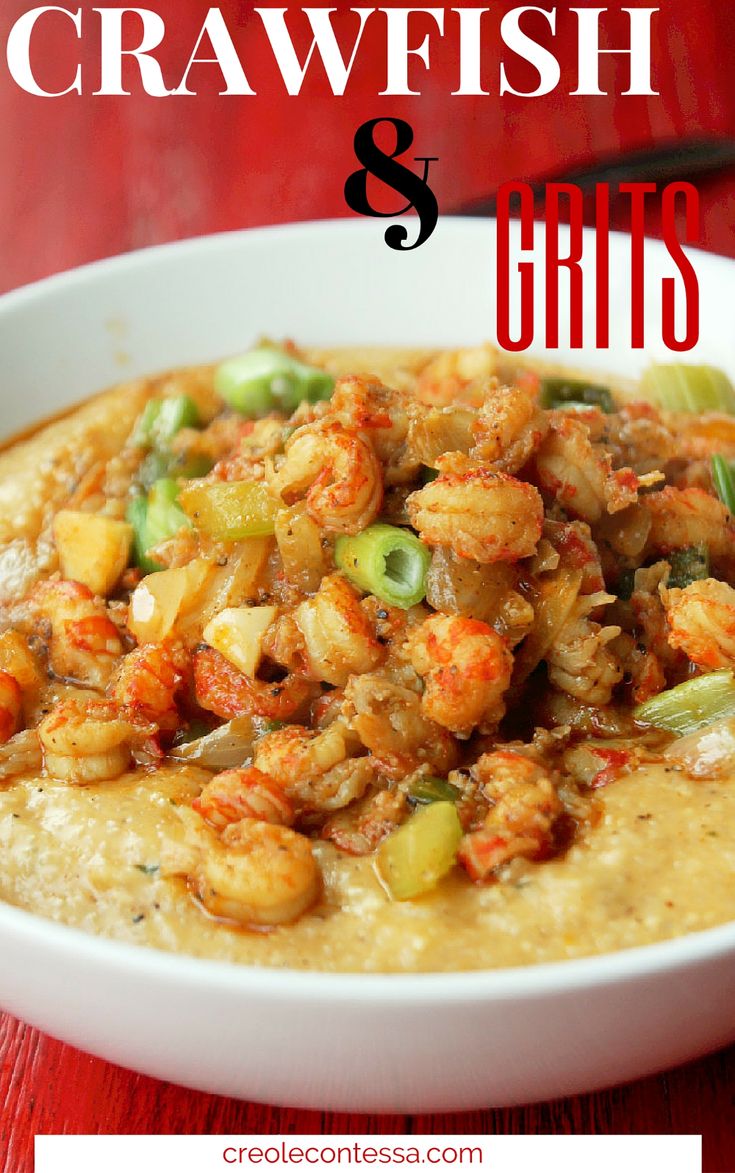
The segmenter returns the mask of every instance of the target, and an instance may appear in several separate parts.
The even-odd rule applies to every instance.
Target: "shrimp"
[[[474,881],[485,882],[497,868],[515,858],[542,859],[553,851],[555,825],[564,808],[552,778],[544,768],[525,754],[510,750],[498,750],[482,756],[471,770],[472,776],[481,783],[485,796],[492,804],[480,828],[465,835],[460,845],[458,860]]]
[[[372,671],[385,657],[385,650],[378,641],[357,593],[340,575],[331,575],[324,579],[317,593],[294,609],[293,618],[303,637],[307,670],[313,679],[339,686],[345,685],[351,675]]]
[[[666,688],[667,684],[664,668],[658,656],[638,644],[632,635],[624,632],[611,643],[610,650],[617,658],[632,687],[632,699],[635,705],[643,703]]]
[[[213,835],[205,843],[190,879],[192,890],[201,903],[212,915],[249,927],[270,927],[293,923],[318,900],[321,890],[321,877],[309,840],[304,836],[286,827],[250,818],[246,818],[225,828],[220,838]]]
[[[592,537],[590,527],[585,523],[578,521],[563,523],[546,520],[544,532],[559,556],[559,565],[570,571],[582,571],[580,594],[591,594],[605,589],[605,581],[601,567],[599,549]]]
[[[259,716],[271,720],[284,720],[294,715],[308,699],[311,693],[310,685],[303,677],[293,674],[280,681],[269,682],[249,677],[239,671],[215,649],[204,646],[195,651],[193,665],[196,699],[200,706],[226,720],[245,715]]]
[[[206,784],[201,793],[192,803],[192,807],[213,829],[220,830],[245,818],[252,818],[276,825],[290,826],[294,820],[293,807],[283,790],[274,780],[254,767],[247,767],[238,769],[229,769],[219,773]]]
[[[71,678],[94,688],[104,688],[111,676],[117,659],[123,652],[123,645],[118,631],[109,616],[102,600],[96,598],[87,586],[71,580],[58,580],[40,583],[31,600],[41,619],[50,625],[49,653],[51,670],[60,677]]]
[[[635,473],[630,469],[613,470],[611,456],[590,441],[588,428],[580,421],[570,416],[553,420],[549,432],[536,455],[536,471],[541,487],[555,495],[560,504],[569,514],[588,522],[595,522],[606,512],[613,513],[637,502],[639,482]]]
[[[369,758],[349,756],[357,746],[357,740],[342,721],[337,720],[321,731],[312,731],[300,726],[293,725],[266,735],[256,743],[254,757],[255,768],[270,776],[301,808],[312,811],[333,811],[343,807],[362,795],[374,777],[375,767]]]
[[[179,723],[176,698],[183,686],[188,674],[188,657],[182,644],[146,644],[130,652],[124,659],[117,674],[110,687],[110,694],[115,702],[137,716],[155,723],[161,729],[176,729]]]
[[[399,790],[380,790],[353,806],[330,817],[321,832],[321,838],[332,841],[340,850],[352,855],[361,856],[371,853],[384,838],[403,822],[410,810],[405,794]]]
[[[148,732],[142,729],[136,730],[129,720],[121,715],[115,705],[106,700],[71,697],[57,704],[39,725],[38,732],[44,754],[45,767],[52,777],[77,785],[85,785],[114,779],[124,773],[131,761],[131,743],[135,734]]]
[[[366,434],[384,468],[385,483],[389,486],[413,481],[419,472],[420,460],[407,445],[409,426],[408,404],[411,399],[406,392],[387,387],[372,377],[351,376],[338,379],[329,404],[329,416],[336,418],[348,429]]]
[[[441,476],[407,498],[407,507],[411,523],[430,546],[447,545],[459,556],[483,563],[518,560],[532,555],[542,534],[543,502],[535,487],[505,474],[478,467],[466,459],[456,456],[438,458]]]
[[[270,486],[288,505],[305,495],[308,513],[320,528],[330,533],[355,534],[370,525],[379,512],[383,494],[382,468],[370,440],[361,432],[344,428],[340,423],[320,424],[298,428],[286,444],[284,461],[269,477]]]
[[[416,397],[421,403],[442,406],[449,406],[459,403],[468,402],[476,405],[481,396],[481,392],[474,381],[495,375],[498,355],[496,350],[488,344],[477,347],[443,351],[425,366],[417,380]]]
[[[527,462],[543,441],[549,426],[549,415],[540,408],[536,388],[527,384],[522,386],[491,386],[480,409],[474,427],[474,446],[470,452],[473,457],[489,465],[499,472],[514,474]]]
[[[481,564],[458,556],[445,547],[437,547],[433,552],[431,565],[427,576],[426,600],[437,611],[461,615],[488,623],[512,645],[519,643],[534,626],[534,608],[518,591],[519,577],[518,568],[510,563]]]
[[[731,460],[735,455],[735,421],[732,416],[713,412],[699,416],[681,413],[672,413],[667,416],[667,423],[673,435],[675,447],[674,455],[682,460],[688,461],[704,459],[709,463],[712,455],[718,453],[726,455]]]
[[[423,715],[419,693],[377,675],[365,674],[352,677],[345,691],[345,699],[342,712],[349,727],[388,774],[401,778],[423,764],[442,777],[456,764],[457,752],[451,735],[445,728]]]
[[[480,621],[437,613],[426,620],[409,638],[409,655],[414,669],[425,680],[425,689],[421,699],[421,708],[425,717],[450,730],[460,737],[468,737],[477,725],[483,733],[493,730],[506,712],[503,697],[510,683],[513,659],[505,641],[488,625]]]
[[[22,703],[22,693],[21,688],[16,678],[5,671],[0,670],[0,743],[6,743],[18,729],[21,717]]]
[[[693,487],[681,489],[668,486],[661,491],[649,494],[641,499],[641,505],[650,516],[651,526],[646,547],[646,557],[656,554],[665,555],[673,550],[700,544],[707,545],[712,559],[728,566],[732,564],[735,541],[735,521],[723,503],[701,488]]]
[[[20,690],[22,706],[22,717],[26,724],[35,724],[36,708],[44,681],[44,674],[38,659],[31,649],[27,638],[19,632],[9,628],[0,635],[0,671],[15,680]],[[8,700],[8,708],[12,710],[15,702]]]
[[[683,455],[680,439],[675,436],[670,426],[662,420],[660,411],[653,404],[637,402],[625,405],[616,413],[604,416],[604,432],[601,438],[608,449],[612,451],[615,464],[619,466],[629,465],[640,476],[659,470],[672,460]],[[687,433],[697,425],[694,416],[681,416],[686,422]]]
[[[666,609],[669,628],[669,642],[673,648],[682,649],[693,663],[706,670],[735,668],[735,589],[723,582],[711,578],[693,582],[684,589],[662,589],[662,598]]]
[[[578,596],[570,613],[545,654],[549,680],[553,686],[588,704],[601,706],[609,703],[614,686],[622,679],[623,671],[619,662],[607,645],[621,634],[620,626],[602,626],[589,617],[591,612],[602,606],[615,601],[614,597],[602,592]]]

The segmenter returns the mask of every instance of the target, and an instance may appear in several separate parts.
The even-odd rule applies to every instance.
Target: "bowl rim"
[[[96,259],[26,283],[0,294],[0,312],[8,312],[40,297],[51,295],[68,286],[80,285],[110,270],[122,273],[166,256],[173,252],[183,255],[214,251],[226,252],[234,243],[250,239],[309,236],[315,233],[375,234],[382,230],[373,220],[356,216],[315,219],[216,232],[163,242]],[[461,216],[444,214],[439,217],[438,226],[441,230],[470,235],[480,227],[495,224],[494,216]],[[735,259],[693,245],[682,245],[683,253],[702,259],[704,265],[727,269],[735,266]],[[644,246],[658,252],[665,251],[664,241],[645,236]],[[630,234],[617,230],[609,230],[610,242],[630,241]],[[585,225],[582,230],[584,241],[595,241],[596,229]],[[393,221],[409,226],[416,224],[416,217],[398,216]],[[541,235],[545,226],[540,222],[537,227]],[[511,219],[511,226],[518,221]]]
[[[80,929],[0,901],[0,939],[15,940],[23,947],[52,948],[57,954],[101,968],[113,968],[136,978],[168,984],[173,979],[197,986],[208,985],[225,992],[290,995],[312,1004],[327,996],[341,1005],[368,999],[377,1003],[433,1003],[439,998],[452,1002],[526,1000],[641,979],[668,971],[688,969],[735,954],[735,921],[653,943],[590,956],[493,969],[393,973],[325,971],[262,966],[169,952],[155,947],[128,943]],[[0,315],[20,310],[26,305],[109,275],[133,271],[174,253],[183,257],[225,251],[245,240],[287,238],[325,233],[376,233],[375,223],[354,217],[342,217],[226,231],[167,242],[95,260],[0,294]],[[451,222],[450,231],[470,235],[495,218],[442,216],[441,223]],[[703,249],[686,247],[684,252],[696,254],[706,266],[733,271],[735,260]],[[664,249],[664,242],[646,237],[646,248]],[[610,238],[629,239],[627,233],[611,232]],[[584,228],[585,239],[595,235],[593,228]]]
[[[735,954],[735,921],[663,941],[591,956],[494,969],[415,972],[348,972],[269,967],[171,952],[159,948],[120,941],[61,923],[0,901],[0,940],[14,937],[23,945],[45,949],[97,969],[111,969],[146,982],[168,984],[173,979],[195,987],[207,986],[225,993],[250,993],[265,996],[293,995],[308,1003],[320,1001],[326,996],[338,1003],[362,1002],[428,1004],[438,999],[454,1002],[528,1000],[635,981],[668,972],[679,972]]]

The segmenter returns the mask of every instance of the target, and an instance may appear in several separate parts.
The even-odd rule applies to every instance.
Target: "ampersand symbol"
[[[414,137],[412,126],[403,120],[395,118],[376,118],[361,125],[355,134],[354,143],[355,154],[364,167],[351,174],[345,182],[344,194],[347,205],[360,215],[390,218],[403,215],[413,208],[418,213],[420,229],[414,244],[406,244],[408,229],[402,225],[392,225],[386,230],[384,239],[391,249],[408,251],[417,247],[429,239],[436,225],[438,217],[438,203],[427,182],[430,162],[436,161],[436,157],[415,157],[414,162],[424,162],[423,177],[419,177],[416,173],[395,160],[412,146]],[[406,198],[408,203],[396,212],[377,211],[368,200],[367,180],[370,173]],[[389,123],[396,130],[396,144],[392,154],[387,154],[375,143],[374,130],[380,123]]]

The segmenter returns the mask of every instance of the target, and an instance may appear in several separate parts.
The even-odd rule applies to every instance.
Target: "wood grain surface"
[[[378,99],[383,84],[379,40],[372,42],[344,98],[335,100],[317,74],[309,78],[299,99],[286,97],[257,47],[246,3],[228,0],[220,6],[235,32],[259,95],[252,99],[220,99],[210,67],[200,67],[202,94],[170,101],[145,97],[36,99],[22,93],[0,72],[0,291],[87,261],[165,240],[260,224],[346,214],[341,187],[356,163],[351,142],[359,122],[384,114],[408,118],[416,132],[417,153],[440,156],[433,175],[440,206],[453,206],[493,191],[504,178],[536,178],[616,152],[690,135],[735,135],[735,5],[729,0],[688,0],[688,4],[662,3],[653,47],[658,98],[570,98],[576,49],[571,15],[560,6],[556,47],[567,89],[543,99],[450,98],[457,66],[450,53],[434,51],[431,77],[421,98]],[[53,1132],[295,1133],[374,1132],[644,1132],[703,1133],[706,1171],[735,1171],[735,1049],[626,1087],[541,1105],[447,1116],[373,1117],[313,1113],[237,1102],[160,1083],[93,1059],[5,1016],[0,1019],[0,1173],[31,1173],[33,1134]],[[34,51],[46,84],[63,86],[77,51],[93,84],[96,47],[91,0],[80,4],[91,35],[71,46],[61,25],[40,36]],[[735,257],[735,172],[702,180],[702,246]],[[168,20],[169,32],[162,58],[171,71],[189,56],[206,5],[196,0],[148,0]],[[0,43],[16,17],[34,5],[24,0],[1,0]],[[497,65],[497,20],[514,3],[503,0],[491,9],[489,78]],[[612,4],[604,40],[620,46],[626,30],[620,4]],[[611,58],[605,75],[611,88],[619,75],[620,63]],[[334,18],[349,32],[350,14],[343,5]],[[625,227],[624,211],[617,210],[615,222]]]

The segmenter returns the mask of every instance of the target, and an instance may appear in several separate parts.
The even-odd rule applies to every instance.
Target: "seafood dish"
[[[266,340],[215,366],[188,368],[112,388],[5,448],[0,460],[0,899],[51,919],[139,945],[251,965],[349,972],[436,972],[495,968],[592,955],[678,936],[735,919],[735,392],[723,372],[709,366],[653,365],[638,382],[594,379],[480,345],[453,350],[320,349]]]

